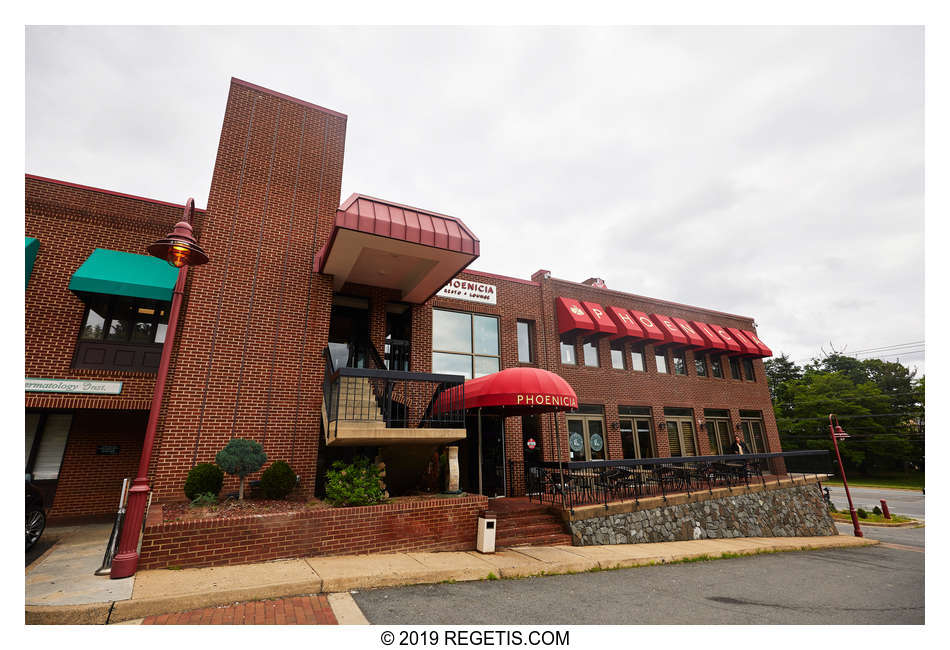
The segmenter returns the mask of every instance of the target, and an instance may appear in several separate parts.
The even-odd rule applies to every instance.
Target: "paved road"
[[[880,499],[886,499],[889,509],[894,514],[906,515],[917,518],[924,518],[925,495],[919,490],[901,490],[870,488],[850,488],[852,498],[854,502],[855,508],[862,507],[869,511],[875,506],[880,506]],[[836,508],[847,511],[848,503],[843,487],[829,486],[832,501]]]
[[[861,528],[866,538],[879,540],[883,543],[896,544],[914,547],[924,550],[926,527],[915,528],[895,527],[896,528],[862,525]],[[853,535],[853,528],[851,524],[835,522],[840,534],[845,535]]]
[[[356,601],[371,624],[404,624],[522,624],[535,625],[590,624],[924,624],[924,553],[891,547],[874,547],[774,554],[735,559],[514,580],[486,581],[373,590],[353,594]]]

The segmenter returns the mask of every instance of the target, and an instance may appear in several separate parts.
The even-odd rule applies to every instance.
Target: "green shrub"
[[[831,503],[829,503],[828,506],[829,511],[832,512],[837,512],[837,510],[835,506]]]
[[[212,463],[199,463],[190,470],[187,476],[184,486],[184,492],[189,501],[196,499],[200,494],[207,493],[217,496],[223,486],[224,475],[221,469]]]
[[[247,475],[258,471],[268,459],[259,442],[234,437],[216,456],[216,463],[228,474],[240,477],[239,499],[243,500]]]
[[[883,515],[883,512],[879,506],[875,506],[872,511],[874,515]]]
[[[858,508],[857,510],[857,514],[860,519],[864,519],[868,518],[868,514],[867,511],[862,508]]]
[[[327,473],[326,494],[327,500],[335,506],[353,506],[368,505],[382,502],[384,498],[383,490],[380,484],[380,471],[368,458],[358,457],[350,464],[340,461],[334,462]]]
[[[198,494],[191,502],[191,507],[198,507],[215,505],[217,502],[217,495],[210,492],[204,492]]]
[[[260,484],[265,496],[270,499],[283,499],[293,490],[297,483],[297,476],[290,466],[285,461],[279,460],[272,464],[261,474]]]

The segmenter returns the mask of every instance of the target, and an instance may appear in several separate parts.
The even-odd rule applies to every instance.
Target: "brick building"
[[[301,494],[319,493],[327,462],[360,453],[385,459],[393,492],[418,488],[433,452],[445,445],[459,446],[462,489],[491,496],[524,493],[524,461],[556,459],[554,417],[558,419],[564,460],[707,454],[723,451],[738,430],[754,451],[781,451],[761,359],[771,353],[756,337],[753,319],[609,289],[597,278],[572,283],[540,270],[527,280],[471,270],[481,245],[473,231],[458,218],[358,194],[339,203],[347,116],[237,80],[232,80],[206,210],[196,210],[193,226],[211,262],[190,272],[150,469],[155,500],[181,501],[184,478],[194,463],[210,461],[232,436],[261,441],[270,460],[286,460],[300,476]],[[122,477],[136,474],[176,274],[171,265],[143,253],[180,218],[183,206],[26,175],[26,469],[52,498],[51,519],[84,518],[113,514]],[[483,418],[480,446],[471,413],[436,418],[431,406],[446,389],[468,379],[519,366],[543,368],[562,376],[576,391],[579,407],[567,413]]]

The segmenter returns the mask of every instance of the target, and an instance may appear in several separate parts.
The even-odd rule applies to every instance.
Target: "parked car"
[[[46,513],[42,493],[27,479],[25,484],[26,488],[26,506],[25,510],[26,522],[26,550],[28,550],[35,544],[42,534],[45,528],[46,522]]]

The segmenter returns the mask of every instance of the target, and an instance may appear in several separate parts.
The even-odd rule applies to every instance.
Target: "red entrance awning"
[[[731,327],[727,327],[728,330],[739,344],[741,346],[743,353],[752,356],[759,357],[760,353],[759,349],[737,328]]]
[[[617,334],[609,338],[614,339],[631,338],[640,339],[647,338],[643,330],[637,323],[633,316],[626,310],[618,307],[608,306],[606,311],[617,327]]]
[[[598,333],[610,335],[616,334],[618,331],[617,327],[610,318],[605,310],[600,304],[591,302],[583,302],[581,303],[593,320],[595,328]]]
[[[679,329],[686,337],[690,346],[697,348],[705,348],[706,344],[702,337],[692,328],[686,320],[674,316],[672,319]]]
[[[670,317],[662,314],[654,313],[651,316],[664,332],[666,342],[681,345],[686,345],[689,341],[674,323]]]
[[[713,327],[703,322],[694,320],[692,323],[695,329],[703,339],[705,343],[704,349],[727,351],[728,347],[715,333]]]
[[[639,324],[643,331],[646,339],[657,341],[665,341],[667,337],[657,324],[648,316],[644,312],[633,310],[629,310]]]
[[[577,408],[578,404],[576,393],[564,379],[553,373],[542,369],[525,367],[515,367],[464,382],[464,409],[480,408],[511,415],[569,410]],[[453,399],[453,389],[445,392],[436,403],[435,411],[458,403],[458,399]]]
[[[715,333],[726,347],[729,352],[738,353],[743,353],[744,351],[738,342],[726,330],[726,329],[711,322],[709,326]]]
[[[560,334],[579,330],[591,332],[596,331],[596,327],[593,321],[577,300],[570,298],[558,297],[556,301],[556,309],[558,324],[558,330]]]
[[[750,331],[746,330],[741,330],[750,340],[751,342],[759,348],[761,355],[765,357],[769,357],[773,356],[772,351],[758,338],[756,334]]]

